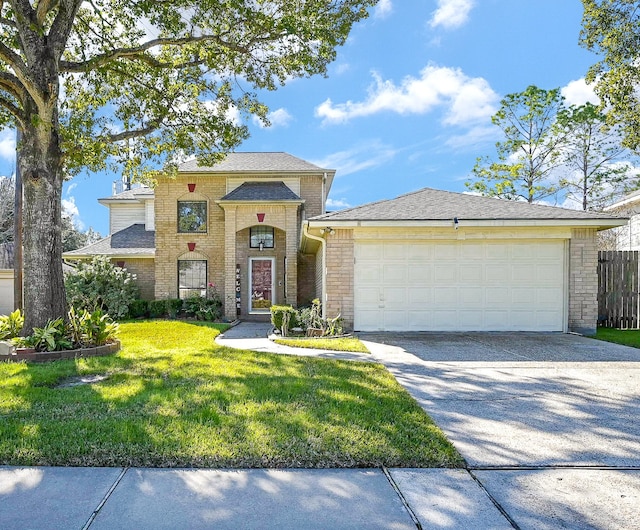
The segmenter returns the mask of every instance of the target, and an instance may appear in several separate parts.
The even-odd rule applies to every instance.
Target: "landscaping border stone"
[[[10,355],[6,355],[0,356],[0,361],[17,362],[25,361],[30,362],[46,362],[50,361],[72,359],[99,356],[104,356],[116,353],[122,348],[119,339],[112,342],[98,347],[48,352],[22,352],[18,349]]]

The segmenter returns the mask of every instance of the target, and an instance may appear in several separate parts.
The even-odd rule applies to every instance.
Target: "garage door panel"
[[[508,266],[503,263],[494,262],[490,263],[487,263],[485,267],[485,283],[501,285],[506,278],[510,278],[510,274]]]
[[[432,312],[433,329],[438,330],[446,331],[457,330],[457,310],[438,310]]]
[[[402,261],[406,260],[408,252],[408,247],[406,244],[396,243],[385,243],[383,246],[383,259],[386,261]]]
[[[389,309],[398,307],[406,309],[407,305],[407,290],[404,286],[400,288],[384,288],[382,301],[384,302],[385,307]]]
[[[409,281],[410,285],[427,285],[432,284],[433,280],[433,268],[431,264],[418,265],[409,263],[407,271],[407,278]]]
[[[434,287],[433,292],[434,293],[433,300],[434,305],[440,308],[457,307],[457,287]]]
[[[404,286],[407,282],[407,270],[403,264],[397,265],[386,263],[383,266],[382,281],[384,285],[395,285],[399,284]]]
[[[483,266],[480,264],[463,264],[459,266],[459,279],[461,283],[475,285],[482,283],[483,277]]]
[[[402,242],[356,243],[355,298],[355,324],[357,330],[433,330],[564,331],[566,309],[565,246],[563,241],[488,241],[458,241]]]
[[[469,306],[480,307],[484,307],[484,289],[481,287],[471,287],[473,288],[458,289],[458,301],[461,306],[465,307]]]
[[[438,283],[451,281],[455,280],[457,276],[457,272],[455,262],[450,264],[439,264],[434,266],[434,281]]]
[[[430,305],[434,303],[433,288],[414,287],[409,289],[408,294],[408,306],[411,308],[418,308],[422,305]]]
[[[362,288],[358,290],[355,296],[355,302],[358,306],[363,307],[372,306],[374,303],[377,307],[380,297],[380,290],[377,286],[372,288]]]

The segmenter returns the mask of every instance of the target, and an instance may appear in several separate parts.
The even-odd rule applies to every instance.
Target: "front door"
[[[275,302],[273,298],[274,292],[274,287],[273,283],[274,277],[274,258],[250,258],[250,282],[249,280],[250,291],[249,295],[250,305],[249,312],[254,313],[258,312],[269,313],[271,305]]]

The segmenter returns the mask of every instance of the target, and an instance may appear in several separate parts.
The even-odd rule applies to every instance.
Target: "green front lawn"
[[[0,464],[25,465],[237,467],[358,467],[381,466],[415,467],[463,465],[461,458],[432,421],[381,365],[247,352],[219,347],[212,340],[219,331],[211,324],[168,321],[122,323],[120,335],[124,350],[114,356],[39,364],[0,364]],[[109,376],[100,382],[58,389],[56,385],[75,376],[92,375]]]
[[[352,337],[344,338],[282,338],[273,340],[278,344],[294,347],[337,351],[350,352],[370,353],[366,347],[358,338]]]
[[[640,330],[623,330],[611,328],[598,328],[595,338],[601,340],[639,348],[640,348]]]

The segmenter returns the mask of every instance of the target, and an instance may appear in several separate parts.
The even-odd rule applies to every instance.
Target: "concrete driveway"
[[[522,528],[640,528],[640,350],[606,343],[574,335],[525,333],[403,333],[363,334],[359,337],[366,342],[375,358],[384,364],[439,425],[467,461],[470,471],[516,526]]]

